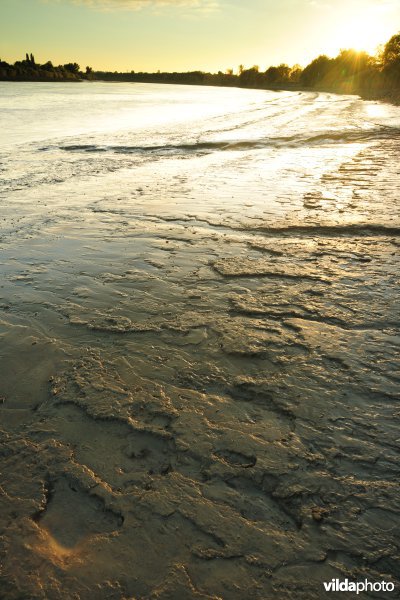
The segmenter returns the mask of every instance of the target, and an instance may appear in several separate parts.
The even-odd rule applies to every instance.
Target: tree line
[[[36,63],[33,55],[26,54],[25,60],[17,61],[13,66],[0,60],[0,79],[17,80],[69,80],[92,79],[107,81],[142,82],[226,86],[266,89],[312,89],[352,94],[360,94],[366,97],[387,97],[400,101],[400,32],[390,38],[375,56],[349,49],[343,50],[334,58],[323,55],[318,56],[303,69],[298,64],[290,67],[286,64],[271,66],[263,71],[256,65],[249,68],[240,65],[236,74],[229,68],[225,72],[211,73],[201,71],[179,72],[122,72],[94,71],[88,66],[83,73],[77,63],[55,66],[49,61],[41,65]]]
[[[382,97],[387,96],[400,101],[400,32],[391,38],[374,57],[364,52],[358,52],[352,49],[341,50],[336,58],[320,55],[303,68],[296,64],[291,67],[286,64],[270,66],[264,72],[256,65],[249,68],[240,65],[236,74],[231,68],[224,72],[210,73],[201,71],[179,72],[111,72],[98,71],[94,73],[95,78],[101,80],[206,85],[229,86],[264,89],[313,89],[338,93],[359,94],[370,97]]]
[[[85,73],[81,71],[80,65],[75,62],[62,65],[54,66],[52,62],[48,61],[43,64],[38,64],[35,59],[32,53],[26,53],[25,59],[18,61],[11,65],[0,59],[0,80],[23,81],[51,81],[55,80],[64,81],[78,81],[84,79],[92,79],[93,73],[91,67],[86,67]]]

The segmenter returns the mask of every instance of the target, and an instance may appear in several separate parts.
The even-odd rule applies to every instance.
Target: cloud
[[[190,9],[196,12],[213,12],[218,9],[218,0],[69,0],[75,4],[87,6],[91,8],[103,11],[124,10],[129,10],[136,11],[145,8],[153,8],[157,9],[164,8],[181,8]]]

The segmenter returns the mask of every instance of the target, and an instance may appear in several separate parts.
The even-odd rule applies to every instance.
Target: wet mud
[[[331,578],[399,582],[399,285],[398,153],[392,139],[382,136],[344,156],[310,185],[296,187],[290,208],[282,196],[271,201],[277,208],[265,207],[264,191],[246,185],[234,192],[234,172],[246,159],[241,155],[223,169],[228,178],[212,196],[213,178],[208,154],[187,160],[171,157],[162,178],[152,183],[153,168],[145,165],[132,172],[86,179],[75,192],[63,182],[41,189],[27,211],[27,191],[17,191],[3,230],[0,300],[1,377],[0,596],[8,600],[109,599],[224,599],[319,599],[324,596],[322,582]],[[44,218],[41,202],[52,194],[54,199]],[[371,591],[359,597],[381,598]],[[211,203],[200,202],[205,193]]]

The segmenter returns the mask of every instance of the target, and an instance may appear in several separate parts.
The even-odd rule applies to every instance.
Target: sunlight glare
[[[385,117],[387,112],[386,110],[386,106],[382,104],[374,103],[368,103],[365,108],[366,110],[367,116],[371,118],[381,118]]]
[[[358,51],[365,51],[369,54],[374,55],[379,45],[385,42],[390,35],[393,27],[383,10],[384,6],[375,4],[365,8],[362,12],[352,10],[350,14],[344,15],[342,14],[340,20],[336,22],[335,30],[333,32],[331,43],[331,51],[332,55],[336,54],[342,49],[346,49],[351,48]]]

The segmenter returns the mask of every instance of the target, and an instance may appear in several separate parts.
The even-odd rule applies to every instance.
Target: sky
[[[258,65],[263,71],[269,66],[284,63],[305,65],[320,54],[337,55],[340,49],[352,47],[374,53],[376,47],[400,31],[400,0],[0,0],[0,58],[11,63],[24,57],[26,52],[33,53],[37,62],[43,63],[50,59],[56,65],[77,61],[83,69],[88,65],[96,70],[141,71],[172,71],[201,70],[214,72],[231,68],[236,72],[240,63],[247,67]]]

